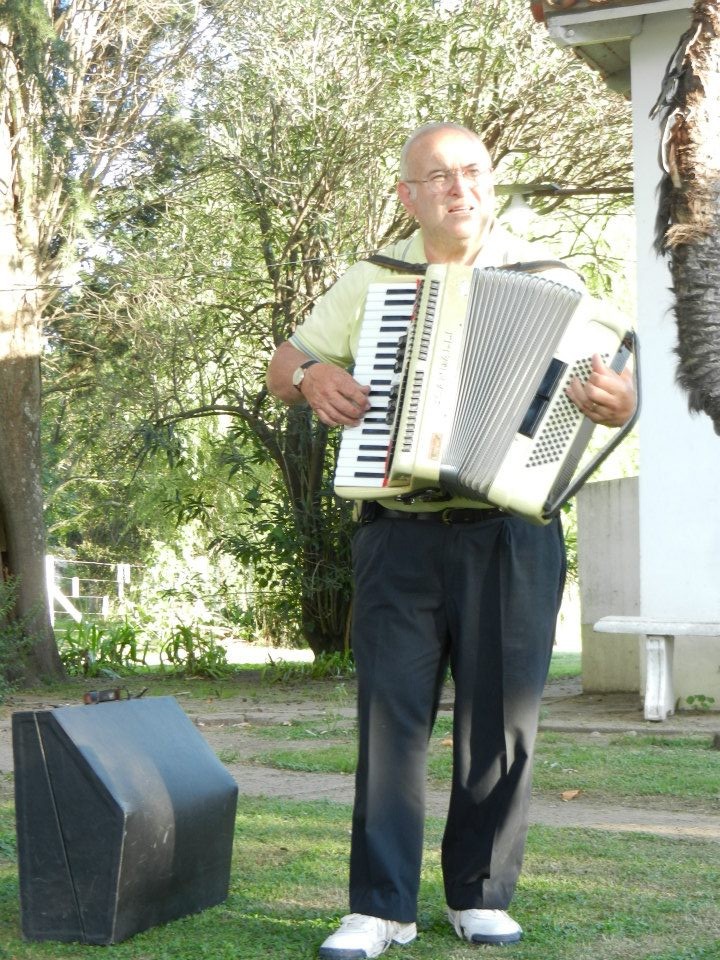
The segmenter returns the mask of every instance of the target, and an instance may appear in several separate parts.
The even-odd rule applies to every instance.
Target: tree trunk
[[[293,407],[289,412],[285,443],[284,474],[292,499],[300,549],[301,587],[300,605],[303,636],[314,654],[341,652],[347,647],[347,625],[352,596],[350,566],[350,525],[347,508],[335,502],[324,488],[327,476],[325,462],[328,443],[327,428],[314,421],[306,407]]]
[[[40,403],[39,361],[37,357],[6,357],[0,357],[0,407],[2,414],[0,421],[0,503],[4,520],[6,546],[4,558],[7,574],[16,581],[17,589],[15,617],[22,625],[23,633],[33,640],[30,657],[23,666],[26,678],[62,676],[63,672],[51,624],[45,578],[45,535],[43,517],[39,423]]]
[[[41,480],[40,424],[41,392],[40,384],[41,308],[38,293],[39,282],[32,243],[24,229],[14,188],[12,134],[7,124],[0,123],[0,279],[4,288],[0,297],[0,514],[4,525],[5,544],[3,555],[4,575],[15,580],[17,594],[13,616],[32,643],[29,653],[16,671],[27,679],[63,676],[63,671],[51,624],[45,578],[45,537]]]
[[[301,552],[301,568],[303,572],[300,608],[301,612],[303,636],[314,655],[344,652],[349,646],[348,622],[351,605],[349,535],[335,524],[329,523],[327,514],[319,505],[311,512],[307,512],[304,517],[313,532],[304,539],[305,545]],[[347,547],[343,550],[343,538]]]

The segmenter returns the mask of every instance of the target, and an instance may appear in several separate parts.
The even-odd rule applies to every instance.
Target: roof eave
[[[550,38],[560,46],[573,49],[580,58],[599,73],[610,88],[629,98],[631,92],[630,49],[632,38],[640,34],[645,16],[691,7],[692,0],[603,0],[542,0],[541,9],[536,1],[532,5],[535,18],[545,22]]]

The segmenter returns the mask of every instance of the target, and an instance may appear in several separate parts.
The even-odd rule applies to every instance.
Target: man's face
[[[476,254],[481,247],[493,218],[495,202],[490,157],[480,141],[464,132],[452,129],[441,129],[419,138],[412,146],[407,159],[407,179],[398,184],[398,196],[407,210],[422,227],[428,252],[454,260],[467,253]],[[438,186],[432,179],[445,173],[445,182]],[[478,173],[482,174],[475,180],[461,173]]]

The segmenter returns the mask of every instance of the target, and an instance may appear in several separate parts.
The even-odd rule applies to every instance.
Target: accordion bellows
[[[335,492],[343,498],[387,500],[430,488],[503,508],[537,522],[546,522],[548,506],[573,476],[595,427],[564,394],[572,377],[587,378],[594,353],[619,372],[630,354],[625,345],[626,324],[612,312],[592,312],[595,301],[572,288],[535,274],[499,268],[480,269],[453,265],[430,265],[424,278],[409,277],[370,286],[366,303],[354,373],[358,382],[369,383],[372,408],[359,426],[343,430],[335,478]]]

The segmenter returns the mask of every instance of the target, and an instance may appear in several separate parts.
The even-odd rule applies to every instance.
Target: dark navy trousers
[[[559,521],[540,527],[514,517],[458,525],[381,518],[357,529],[352,546],[355,583],[352,641],[358,680],[359,747],[350,862],[350,911],[403,922],[415,921],[423,844],[427,747],[448,665],[455,682],[453,780],[441,853],[447,904],[455,909],[508,907],[520,872],[528,824],[532,761],[541,697],[547,674],[565,575],[565,549]]]

